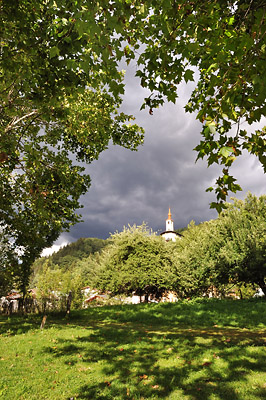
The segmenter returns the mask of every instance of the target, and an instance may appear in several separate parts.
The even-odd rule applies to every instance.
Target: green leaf
[[[235,20],[235,17],[233,16],[229,18],[231,19],[228,20],[228,25],[233,25]]]
[[[59,56],[59,51],[58,47],[54,46],[50,48],[49,53],[50,58],[52,58],[58,56]]]
[[[226,30],[225,33],[226,36],[230,38],[232,37],[232,35],[231,31]]]
[[[216,63],[212,63],[209,67],[206,72],[207,72],[207,75],[210,71],[215,70],[216,70],[218,66],[218,64]]]
[[[232,152],[232,148],[227,146],[223,147],[219,150],[219,155],[221,155],[226,158],[228,158]]]
[[[189,69],[187,69],[184,74],[184,79],[186,82],[187,83],[189,81],[194,81],[193,75],[194,77],[194,71],[193,71]]]
[[[211,125],[210,123],[209,128],[212,134],[215,134],[216,132],[216,126],[212,124]]]
[[[167,95],[168,101],[171,102],[175,103],[175,102],[177,98],[178,97],[176,92],[174,91],[173,91]]]

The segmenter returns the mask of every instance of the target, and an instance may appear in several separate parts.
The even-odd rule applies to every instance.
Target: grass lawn
[[[174,304],[149,304],[96,307],[80,311],[73,311],[69,319],[62,315],[49,315],[44,329],[40,330],[41,315],[0,317],[0,398],[5,400],[32,399],[101,399],[105,400],[123,399],[232,400],[251,400],[266,399],[266,302],[259,300],[246,301],[204,300],[178,302]]]

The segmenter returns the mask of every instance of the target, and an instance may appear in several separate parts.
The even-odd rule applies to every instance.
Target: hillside
[[[81,238],[74,242],[69,244],[60,249],[59,251],[51,255],[50,258],[53,263],[60,265],[65,257],[70,256],[73,258],[81,259],[86,258],[91,254],[98,252],[104,248],[108,242],[104,239],[92,238]]]
[[[30,280],[30,286],[33,287],[38,286],[38,280],[43,273],[46,274],[46,269],[48,266],[50,270],[60,270],[63,274],[70,270],[73,274],[77,273],[83,280],[84,286],[88,279],[87,276],[92,276],[91,269],[96,269],[91,266],[89,261],[91,255],[101,251],[110,241],[96,238],[81,238],[74,242],[69,244],[62,248],[57,252],[47,257],[41,257],[35,261],[32,267],[32,272]]]

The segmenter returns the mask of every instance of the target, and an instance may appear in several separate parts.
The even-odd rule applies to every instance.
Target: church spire
[[[168,217],[166,220],[166,229],[165,231],[161,233],[162,237],[167,241],[169,241],[171,240],[175,242],[177,237],[180,237],[180,235],[176,234],[176,232],[174,230],[174,223],[172,219],[172,216],[170,206],[169,208]]]
[[[173,231],[174,229],[174,224],[172,218],[170,207],[169,206],[168,219],[166,221],[166,231]]]

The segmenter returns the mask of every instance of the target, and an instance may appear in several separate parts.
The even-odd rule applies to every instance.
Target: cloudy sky
[[[62,234],[53,247],[52,251],[56,250],[61,246],[74,241],[81,237],[90,237],[107,238],[113,232],[122,230],[124,226],[135,224],[139,225],[144,221],[155,231],[159,232],[165,229],[165,221],[170,205],[175,228],[181,228],[187,226],[192,219],[197,223],[217,217],[216,211],[209,209],[209,203],[216,200],[214,193],[206,193],[205,189],[213,185],[221,170],[219,166],[212,166],[208,168],[205,160],[201,160],[195,163],[196,155],[193,149],[200,141],[201,124],[195,120],[195,115],[185,113],[184,107],[194,85],[181,85],[179,92],[179,98],[176,104],[167,104],[162,108],[154,110],[153,115],[149,115],[148,110],[139,111],[144,98],[147,94],[139,85],[138,79],[134,78],[134,65],[128,71],[126,77],[126,90],[123,111],[136,116],[136,122],[145,129],[145,142],[136,153],[111,144],[109,149],[102,153],[99,159],[86,167],[86,171],[90,174],[92,182],[90,190],[81,200],[84,208],[80,210],[84,221],[71,228],[70,232]],[[243,190],[235,195],[239,198],[244,198],[248,190],[258,196],[266,193],[266,178],[261,167],[254,157],[245,154],[241,159],[236,161],[232,170]],[[52,249],[46,249],[43,254],[48,255]]]

